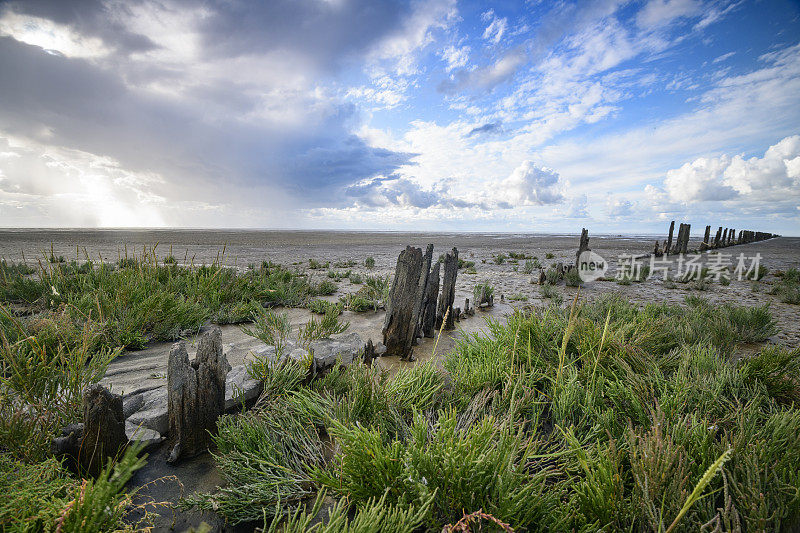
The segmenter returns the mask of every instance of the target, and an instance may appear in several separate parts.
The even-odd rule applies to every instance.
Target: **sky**
[[[210,0],[199,2],[184,0],[0,0],[0,227],[175,227],[527,232],[662,233],[673,219],[701,228],[707,224],[800,236],[800,2],[793,0],[500,1],[496,2],[335,0]]]

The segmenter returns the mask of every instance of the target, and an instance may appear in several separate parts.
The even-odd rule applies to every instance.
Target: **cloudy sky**
[[[800,5],[789,0],[505,1],[498,2],[334,0],[206,0],[0,0],[0,227],[216,227],[405,230],[529,231],[662,232],[670,219],[800,235]]]

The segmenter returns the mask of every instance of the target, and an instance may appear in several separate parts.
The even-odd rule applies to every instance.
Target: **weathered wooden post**
[[[657,240],[656,239],[654,248],[653,253],[654,256],[660,256],[662,255],[659,247],[659,241]]]
[[[722,227],[720,226],[717,231],[715,236],[714,243],[714,248],[719,248],[721,236],[722,234]]]
[[[688,247],[690,236],[691,224],[684,224],[684,233],[683,238],[681,244],[680,253],[684,255],[688,253]]]
[[[674,247],[672,249],[672,253],[677,254],[681,254],[681,244],[684,231],[684,224],[680,223]]]
[[[389,299],[383,329],[383,342],[386,347],[386,356],[398,356],[405,360],[411,358],[419,320],[421,290],[420,286],[425,275],[423,271],[424,261],[421,249],[408,246],[398,257],[394,280]]]
[[[231,368],[223,351],[220,328],[216,326],[199,339],[196,357],[190,363],[184,340],[174,344],[169,354],[167,378],[167,387],[170,451],[167,461],[173,463],[180,459],[194,456],[207,451],[211,440],[211,435],[216,432],[216,423],[219,416],[224,413],[226,376]]]
[[[128,443],[125,427],[122,397],[109,391],[98,383],[85,389],[83,397],[83,423],[67,426],[60,437],[53,439],[51,446],[52,453],[58,457],[67,456],[69,466],[81,475],[97,476],[110,458],[118,458]]]
[[[667,241],[664,250],[664,255],[668,255],[672,253],[673,232],[674,232],[675,220],[671,221]]]
[[[440,264],[438,260],[431,270],[426,287],[426,291],[421,321],[423,335],[430,338],[434,337],[436,325],[437,303],[439,290],[440,274]]]
[[[127,444],[128,440],[125,429],[122,396],[112,393],[99,384],[91,385],[85,392],[83,404],[84,410],[84,431],[81,454],[81,466],[92,475],[97,475],[105,465],[108,459],[117,457]]]
[[[700,251],[704,251],[709,249],[710,247],[710,234],[711,226],[707,225],[705,229],[704,238],[703,236],[703,241],[700,245]]]
[[[437,328],[441,326],[444,321],[444,330],[450,330],[454,329],[454,323],[455,319],[453,305],[455,298],[455,286],[458,268],[458,250],[453,247],[452,252],[448,252],[445,256],[443,266],[444,271],[443,274],[441,295],[438,303],[437,322]]]
[[[579,248],[576,253],[576,257],[575,266],[579,268],[580,257],[583,252],[590,251],[589,244],[588,230],[586,228],[582,228],[579,244]]]
[[[376,351],[372,339],[370,338],[365,345],[363,357],[363,361],[365,365],[370,366],[375,358],[377,358]]]
[[[425,307],[427,295],[427,286],[429,282],[432,261],[434,248],[434,244],[428,244],[426,250],[423,260],[422,272],[417,298],[417,303],[418,307],[417,312],[417,328],[415,334],[416,337],[420,337],[424,336],[422,323],[423,313]]]

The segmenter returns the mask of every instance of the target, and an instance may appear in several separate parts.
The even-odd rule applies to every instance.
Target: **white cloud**
[[[725,54],[719,56],[715,58],[712,62],[715,64],[723,62],[728,59],[734,56],[737,53],[732,51]]]
[[[470,48],[469,46],[456,47],[451,45],[442,50],[439,55],[447,63],[446,71],[450,71],[457,68],[461,68],[466,66],[469,60]]]
[[[663,205],[665,201],[689,205],[698,202],[722,202],[740,209],[765,213],[784,213],[796,216],[800,200],[800,134],[785,138],[767,149],[762,157],[745,158],[741,155],[698,158],[666,173],[663,191],[653,186],[646,187],[645,192],[656,205]]]
[[[497,17],[492,9],[482,14],[482,19],[485,21],[491,21],[485,29],[483,33],[483,39],[496,44],[500,43],[507,30],[508,24],[507,18],[503,17]]]
[[[730,158],[699,158],[676,169],[669,170],[664,181],[664,186],[671,201],[687,203],[699,201],[715,201],[732,199],[738,192],[728,185],[722,182],[721,178],[725,170],[730,165]]]
[[[527,160],[522,162],[508,177],[492,186],[493,196],[498,200],[516,206],[540,206],[559,203],[564,200],[559,174],[551,168],[537,166],[532,162]]]
[[[701,2],[697,0],[650,0],[647,4],[637,15],[637,22],[639,26],[647,28],[653,28],[665,26],[671,23],[676,19],[696,15],[702,12],[703,7]]]
[[[609,195],[606,199],[606,213],[609,218],[613,220],[623,219],[632,216],[634,207],[634,203],[620,196],[614,195]]]
[[[442,30],[446,29],[457,20],[457,10],[455,0],[415,1],[413,12],[404,22],[399,30],[383,39],[370,54],[373,61],[388,60],[392,62],[392,68],[396,75],[415,75],[418,70],[416,53],[434,41],[433,31],[437,29]]]

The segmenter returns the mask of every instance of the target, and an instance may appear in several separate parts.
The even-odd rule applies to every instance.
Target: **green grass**
[[[367,268],[371,269],[375,267],[375,260],[372,256],[368,256],[365,260],[363,265]]]
[[[474,267],[475,266],[475,262],[473,261],[465,260],[459,257],[458,262],[458,268],[461,269],[469,269]]]
[[[743,523],[750,529],[779,530],[800,519],[799,443],[795,437],[800,429],[800,351],[769,347],[743,359],[735,355],[738,345],[763,339],[775,329],[767,307],[714,306],[702,298],[690,296],[684,305],[633,305],[620,297],[606,296],[588,304],[512,313],[505,324],[488,319],[487,334],[466,335],[442,361],[419,364],[390,375],[374,366],[337,366],[324,376],[309,382],[302,368],[271,368],[264,377],[269,385],[256,411],[226,422],[218,460],[230,483],[217,493],[191,503],[220,510],[230,521],[266,518],[273,532],[283,524],[289,532],[312,526],[323,532],[356,522],[358,531],[375,531],[384,516],[403,516],[404,524],[434,532],[466,518],[489,517],[522,531],[695,531],[704,523]],[[311,526],[320,505],[300,509],[297,504],[321,489],[339,499],[327,523]],[[324,445],[334,453],[319,455]]]
[[[564,277],[566,286],[573,287],[577,287],[582,285],[582,281],[579,273],[577,269],[573,268],[564,273]]]
[[[10,455],[0,451],[0,494],[5,495],[0,501],[0,526],[6,532],[54,531],[100,533],[124,528],[147,527],[149,518],[146,505],[134,505],[132,498],[135,492],[125,492],[124,487],[135,471],[144,466],[144,458],[137,458],[138,449],[130,448],[117,464],[109,462],[96,479],[80,481],[71,478],[58,461],[52,458],[36,463],[26,463],[15,459]],[[143,512],[143,518],[133,525],[127,516],[134,508]]]
[[[308,268],[312,270],[328,269],[330,265],[330,262],[327,262],[323,263],[315,259],[309,259],[309,263]]]
[[[770,293],[778,296],[781,302],[797,305],[800,304],[800,272],[795,267],[787,270],[773,286]]]
[[[307,307],[311,312],[316,314],[325,315],[331,309],[336,309],[340,315],[342,308],[341,304],[335,303],[320,299],[315,299],[310,301]]]
[[[485,302],[488,302],[494,293],[494,287],[485,282],[480,284],[476,284],[473,288],[473,305],[478,306]]]
[[[554,304],[559,305],[563,302],[563,297],[559,290],[552,284],[546,281],[539,289],[540,295],[544,298],[552,300]]]
[[[213,492],[188,495],[181,505],[216,511],[231,524],[254,521],[269,531],[441,531],[445,526],[476,519],[488,530],[504,522],[519,531],[698,531],[704,523],[721,530],[776,531],[791,529],[800,519],[800,349],[745,346],[775,335],[775,322],[768,307],[715,305],[693,293],[680,305],[630,303],[618,295],[561,308],[558,288],[542,285],[557,306],[513,312],[504,323],[489,318],[483,334],[463,334],[452,351],[432,361],[405,366],[392,373],[356,363],[312,377],[306,360],[249,365],[250,374],[264,381],[264,391],[253,410],[220,418],[214,459],[226,483]],[[340,310],[365,305],[372,310],[386,300],[390,278],[366,276],[358,292],[336,305],[313,299],[320,287],[309,278],[268,263],[243,275],[218,267],[189,267],[127,259],[118,266],[46,262],[38,273],[4,264],[3,292],[38,296],[26,302],[39,313],[23,318],[1,312],[2,366],[0,381],[0,487],[6,496],[0,504],[0,528],[6,531],[45,530],[63,517],[63,531],[102,531],[122,528],[132,501],[121,489],[139,462],[131,455],[93,482],[74,481],[46,452],[51,438],[62,426],[80,419],[80,391],[100,379],[119,348],[109,342],[109,327],[137,309],[133,295],[179,294],[190,312],[197,305],[207,314],[228,304],[254,321],[243,329],[271,344],[285,344],[292,333],[286,315],[263,307],[291,295],[320,314],[298,331],[300,344],[343,329]],[[80,305],[80,287],[94,297],[97,310],[127,310],[107,316]],[[124,281],[142,285],[115,301]],[[126,331],[154,333],[132,318]],[[796,283],[797,274],[787,271],[777,283]],[[324,498],[337,500],[326,514],[320,509]],[[231,299],[209,297],[227,291]]]
[[[329,286],[311,284],[307,278],[267,262],[262,268],[242,273],[218,264],[193,267],[160,262],[154,250],[146,250],[141,256],[121,258],[116,266],[88,261],[81,263],[41,263],[36,275],[24,275],[24,270],[6,268],[0,282],[0,300],[24,305],[39,313],[36,320],[59,320],[58,315],[66,313],[70,320],[100,332],[98,346],[142,349],[148,342],[174,340],[187,333],[198,330],[207,321],[221,324],[251,321],[261,304],[293,306],[302,306],[315,295],[331,291]]]

